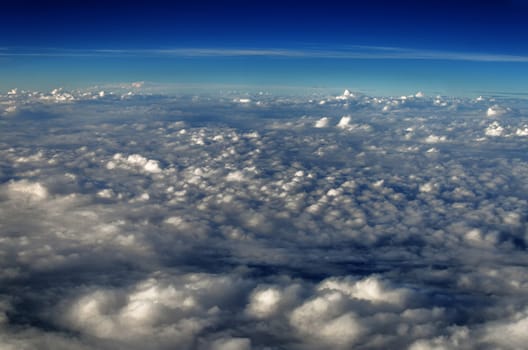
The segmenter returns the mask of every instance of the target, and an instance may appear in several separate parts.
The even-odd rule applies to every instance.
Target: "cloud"
[[[486,114],[489,117],[498,117],[502,116],[510,111],[512,111],[508,108],[502,107],[496,104],[488,108]]]
[[[349,126],[351,120],[351,116],[343,116],[338,123],[337,126],[339,128],[345,129],[346,128]]]
[[[342,295],[337,293],[333,293],[320,296],[308,301],[292,312],[290,321],[293,327],[300,332],[303,337],[309,337],[314,343],[323,342],[323,344],[339,347],[349,347],[355,343],[362,335],[365,331],[365,326],[361,324],[356,315],[352,312],[344,312],[340,311],[345,301]]]
[[[446,136],[430,135],[424,139],[425,144],[426,143],[432,144],[437,143],[444,142],[447,140]]]
[[[126,169],[137,169],[144,172],[156,174],[162,171],[159,165],[158,161],[152,159],[148,159],[138,154],[134,154],[124,157],[121,153],[117,153],[111,158],[113,159],[106,164],[106,168],[110,170],[120,167]]]
[[[128,56],[135,57],[269,57],[294,58],[362,59],[403,60],[432,60],[455,61],[528,63],[528,56],[493,53],[482,53],[437,51],[413,48],[352,45],[344,48],[329,49],[313,48],[286,49],[282,48],[213,48],[195,47],[160,49],[93,49],[89,50],[73,49],[42,48],[34,49],[30,48],[20,49],[10,48],[0,51],[0,57],[22,57],[26,56],[35,57],[108,57]]]
[[[401,304],[405,298],[410,293],[404,289],[396,290],[390,290],[386,284],[375,277],[371,277],[357,282],[348,280],[330,279],[321,284],[319,288],[321,290],[334,290],[342,292],[353,298],[363,300],[367,300],[374,303],[380,303]]]
[[[518,313],[510,319],[498,321],[487,326],[484,331],[484,340],[488,341],[497,346],[508,349],[522,348],[528,340],[525,330],[528,325],[528,319],[526,311]]]
[[[496,121],[495,121],[489,125],[488,126],[485,131],[485,135],[490,136],[500,136],[503,134],[504,128]]]
[[[48,197],[48,192],[46,188],[39,183],[33,183],[26,180],[21,180],[19,181],[14,181],[10,182],[7,186],[7,190],[9,197],[14,200],[23,201],[25,200],[30,201],[42,201]]]
[[[282,297],[282,292],[275,288],[267,288],[260,290],[254,291],[247,309],[248,314],[252,315],[258,318],[265,318],[270,316],[274,314],[277,310],[278,306],[281,301]]]
[[[251,343],[250,339],[244,338],[224,338],[216,340],[212,344],[209,350],[251,350]]]
[[[322,117],[322,118],[316,121],[314,125],[314,127],[319,128],[324,128],[328,126],[329,124],[329,118],[327,117]]]
[[[103,340],[117,340],[135,348],[148,345],[165,348],[171,344],[178,344],[182,347],[189,347],[194,337],[208,327],[220,321],[222,311],[219,307],[225,307],[236,297],[237,289],[241,287],[239,282],[228,277],[197,274],[187,274],[174,279],[167,276],[155,276],[139,282],[130,288],[122,289],[96,289],[76,297],[70,301],[65,301],[62,307],[64,311],[57,315],[57,321],[66,327]],[[239,339],[229,339],[213,343],[213,347],[247,346],[247,340]]]
[[[357,348],[364,349],[517,348],[524,343],[528,278],[526,274],[527,212],[523,129],[528,125],[524,100],[426,96],[373,97],[359,93],[291,97],[230,90],[213,95],[154,95],[125,83],[76,91],[26,92],[0,95],[1,106],[16,102],[17,112],[0,120],[0,341],[6,348],[83,349],[190,349]],[[490,103],[508,111],[495,120],[484,115]],[[253,101],[244,105],[232,102],[242,96]],[[57,95],[72,95],[72,100],[56,100]]]

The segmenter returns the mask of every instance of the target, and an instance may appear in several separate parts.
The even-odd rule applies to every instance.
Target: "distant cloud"
[[[524,63],[528,62],[528,56],[503,54],[443,51],[395,47],[366,46],[355,45],[346,47],[331,49],[307,48],[292,49],[276,48],[185,48],[151,49],[71,49],[49,48],[38,49],[28,48],[6,48],[0,49],[0,57],[18,56],[79,57],[89,56],[94,57],[134,56],[147,57],[246,57],[264,57],[342,59],[374,59],[397,60],[433,60],[491,62],[515,62]]]

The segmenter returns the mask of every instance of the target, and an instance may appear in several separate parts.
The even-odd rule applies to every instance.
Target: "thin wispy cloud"
[[[0,56],[9,57],[25,56],[30,57],[117,57],[121,56],[142,57],[261,57],[294,58],[347,59],[409,60],[433,60],[456,61],[491,62],[513,62],[524,63],[528,62],[528,56],[503,54],[442,51],[407,48],[371,46],[358,46],[335,49],[304,48],[300,49],[264,48],[182,48],[156,49],[90,49],[34,48],[0,48]]]

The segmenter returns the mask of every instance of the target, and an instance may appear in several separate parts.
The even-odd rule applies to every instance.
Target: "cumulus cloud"
[[[261,290],[257,290],[252,294],[250,303],[247,309],[247,313],[258,318],[265,318],[270,316],[274,314],[277,310],[278,306],[281,301],[282,297],[282,292],[275,288],[270,287]]]
[[[338,128],[342,128],[344,129],[348,127],[349,127],[350,122],[352,118],[350,117],[352,116],[342,116],[337,125]]]
[[[138,154],[133,154],[126,157],[120,153],[116,153],[112,158],[106,165],[106,168],[110,170],[114,169],[118,167],[126,169],[136,169],[148,173],[160,173],[161,169],[158,161],[152,159],[148,159]]]
[[[341,310],[346,302],[345,298],[340,293],[329,293],[317,297],[308,301],[293,311],[290,321],[293,327],[300,332],[302,337],[309,337],[311,341],[316,343],[323,342],[319,346],[323,345],[328,345],[336,347],[349,347],[358,341],[365,329],[354,312],[342,312]]]
[[[323,282],[319,287],[320,290],[332,290],[339,291],[355,299],[367,300],[374,303],[385,303],[400,304],[409,292],[404,289],[392,290],[382,281],[375,277],[370,277],[363,280],[357,281],[334,279],[330,279]]]
[[[494,322],[486,326],[484,332],[484,341],[488,341],[500,348],[513,349],[523,348],[528,340],[528,335],[525,333],[528,326],[528,316],[525,309],[513,315],[510,319]]]
[[[444,142],[448,139],[447,138],[446,136],[430,135],[424,139],[425,144],[426,143],[428,143],[432,144],[437,143]]]
[[[17,110],[17,106],[15,105],[9,105],[5,108],[4,113],[7,114],[11,114],[16,112]]]
[[[12,199],[17,200],[40,201],[45,200],[48,196],[48,191],[43,185],[38,182],[34,183],[24,179],[19,181],[11,181],[7,186],[7,190],[8,194]]]
[[[235,102],[242,104],[247,104],[251,102],[251,99],[247,98],[237,98],[232,101]]]
[[[322,117],[322,118],[316,121],[314,126],[317,128],[324,128],[328,126],[329,124],[329,118],[327,117]]]
[[[527,126],[523,126],[523,127],[517,129],[515,133],[518,136],[528,136],[528,128]]]
[[[492,106],[490,106],[487,110],[486,115],[489,117],[500,117],[511,111],[511,109],[507,107],[504,107],[496,104]]]
[[[504,128],[496,121],[495,121],[489,125],[488,126],[485,131],[485,134],[488,136],[500,136],[503,134],[504,130]]]
[[[526,341],[526,261],[528,208],[524,144],[528,122],[525,101],[485,97],[480,99],[412,94],[399,97],[377,97],[345,92],[341,95],[294,97],[232,92],[206,96],[141,94],[145,86],[128,83],[76,91],[29,92],[17,90],[1,96],[0,170],[0,343],[7,349],[270,349],[357,348],[361,349],[520,348]],[[5,106],[17,106],[16,113],[5,114]],[[482,116],[491,107],[490,119]]]
[[[243,288],[238,281],[226,276],[220,276],[197,274],[189,274],[175,278],[159,275],[140,281],[130,288],[120,289],[96,289],[77,296],[73,300],[64,302],[61,313],[56,316],[57,322],[70,329],[104,340],[116,340],[126,343],[131,347],[138,348],[149,344],[165,348],[175,343],[182,347],[190,347],[194,338],[207,327],[215,325],[221,320],[222,308],[228,307],[237,294],[239,288]],[[249,344],[247,339],[223,339],[213,342],[212,348],[228,349],[237,346],[243,348]]]

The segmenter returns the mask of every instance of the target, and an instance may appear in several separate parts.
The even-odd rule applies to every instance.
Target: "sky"
[[[132,3],[121,1],[86,3],[62,1],[43,2],[18,1],[3,5],[0,15],[0,88],[5,90],[16,87],[24,88],[81,87],[98,84],[137,81],[184,84],[218,84],[246,86],[319,88],[339,91],[345,88],[381,94],[405,94],[415,89],[447,95],[475,95],[501,92],[522,93],[527,90],[528,50],[525,41],[528,30],[524,20],[528,14],[528,2],[518,1],[406,1],[332,2],[301,4],[292,1],[250,2],[236,1],[187,3],[155,1]]]

